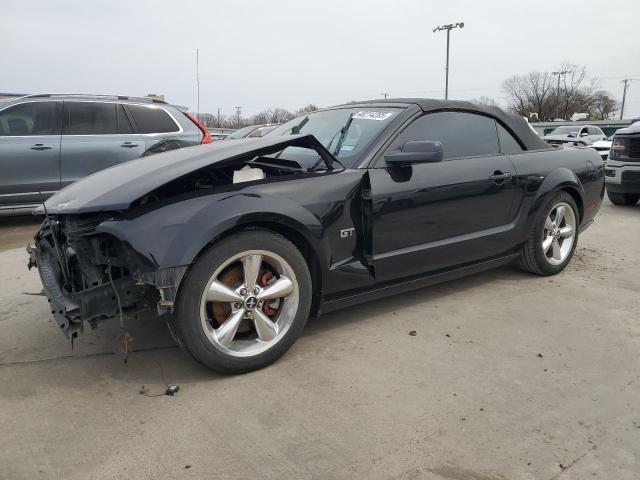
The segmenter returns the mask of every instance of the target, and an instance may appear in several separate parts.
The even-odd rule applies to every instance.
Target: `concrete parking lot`
[[[606,200],[595,225],[581,236],[574,260],[562,274],[550,278],[529,275],[509,267],[338,312],[311,322],[302,338],[283,359],[267,369],[242,376],[220,376],[203,368],[175,346],[164,324],[152,319],[128,320],[136,351],[125,365],[119,352],[119,329],[116,321],[103,322],[97,330],[89,330],[71,348],[49,316],[36,271],[27,272],[24,248],[36,225],[30,218],[0,218],[0,479],[136,479],[189,478],[324,479],[379,478],[472,480],[525,479],[638,479],[640,470],[640,207],[614,207]],[[181,386],[176,397],[161,395],[168,383]],[[144,384],[149,396],[138,393]]]

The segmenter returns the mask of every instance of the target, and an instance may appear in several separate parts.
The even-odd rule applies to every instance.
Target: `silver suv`
[[[205,127],[183,109],[155,99],[118,96],[69,95],[45,94],[24,96],[10,101],[0,102],[0,210],[32,207],[65,186],[96,171],[149,154],[212,141]]]

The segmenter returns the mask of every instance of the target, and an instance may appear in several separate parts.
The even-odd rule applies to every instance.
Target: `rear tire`
[[[579,217],[578,209],[572,196],[564,191],[551,193],[543,208],[539,210],[527,241],[523,246],[518,265],[525,271],[543,276],[554,275],[562,271],[569,263],[573,255],[578,241]]]
[[[634,194],[616,193],[607,191],[607,195],[609,199],[612,203],[616,205],[629,206],[635,205],[640,199],[640,194]]]
[[[210,247],[191,267],[180,288],[175,311],[175,324],[178,336],[192,356],[205,366],[222,373],[242,373],[265,367],[283,355],[300,336],[309,314],[312,295],[312,286],[309,270],[305,260],[295,245],[282,236],[263,230],[251,230],[232,235]]]

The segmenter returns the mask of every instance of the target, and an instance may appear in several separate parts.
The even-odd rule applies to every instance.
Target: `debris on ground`
[[[540,358],[543,358],[543,354],[542,353],[538,353],[538,355],[536,355]]]
[[[178,392],[180,388],[178,385],[170,385],[167,389],[165,393],[165,395],[172,396],[176,395]]]
[[[413,330],[409,332],[410,337],[411,336],[415,336],[417,335],[417,331]]]
[[[147,389],[145,385],[142,385],[140,389],[138,390],[139,394],[149,397],[170,396],[175,396],[179,392],[180,388],[178,385],[168,385],[166,390],[162,393],[156,394],[149,394],[149,390]]]

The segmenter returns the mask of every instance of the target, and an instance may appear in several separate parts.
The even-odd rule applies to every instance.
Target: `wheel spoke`
[[[564,217],[565,211],[565,206],[561,205],[557,207],[556,212],[555,221],[554,219],[555,226],[559,228],[561,224]]]
[[[243,318],[245,311],[244,309],[240,309],[230,315],[227,319],[214,333],[217,340],[223,347],[228,347],[232,342],[235,336],[239,326]]]
[[[554,238],[553,236],[547,236],[543,241],[542,243],[543,251],[546,254],[549,250],[553,242]]]
[[[242,261],[244,273],[244,279],[247,290],[250,292],[254,289],[262,262],[262,255],[248,255],[244,257],[243,256]]]
[[[227,302],[242,302],[242,297],[237,293],[222,283],[218,281],[214,281],[209,288],[206,297],[206,301]]]
[[[547,218],[545,222],[545,229],[549,232],[552,230],[554,225],[552,220],[550,216],[547,216]]]
[[[573,234],[573,228],[572,226],[567,224],[566,226],[561,228],[560,231],[560,233],[561,237],[566,238],[568,238],[572,236]]]
[[[277,324],[270,319],[263,311],[259,309],[255,309],[253,312],[253,320],[256,331],[260,340],[267,342],[273,340],[277,336],[278,332],[278,328]]]
[[[280,278],[262,290],[257,296],[258,300],[262,300],[286,297],[293,291],[294,287],[292,281],[286,277],[282,276]]]
[[[561,251],[559,240],[554,238],[552,242],[552,256],[555,260],[560,261],[562,260],[562,256]]]

